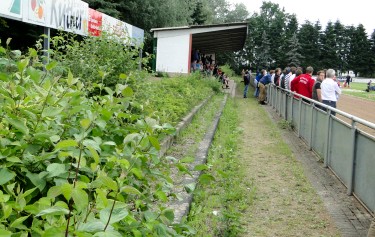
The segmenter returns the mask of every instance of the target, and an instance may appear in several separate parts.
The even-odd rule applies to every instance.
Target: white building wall
[[[158,37],[157,45],[156,66],[156,71],[168,72],[173,73],[188,73],[189,58],[190,36],[188,33],[178,35],[166,37]]]

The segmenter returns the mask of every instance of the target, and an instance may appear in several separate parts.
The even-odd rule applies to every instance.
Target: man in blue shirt
[[[266,94],[266,85],[272,82],[270,74],[266,74],[266,75],[262,77],[258,83],[258,85],[260,93],[258,99],[260,104],[264,105],[265,104]]]

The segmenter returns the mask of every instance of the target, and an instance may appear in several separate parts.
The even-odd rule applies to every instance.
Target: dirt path
[[[265,110],[253,99],[245,99],[241,98],[242,93],[239,86],[237,93],[238,107],[243,120],[240,126],[244,129],[242,142],[239,146],[242,160],[248,171],[248,180],[251,180],[256,190],[255,199],[253,205],[249,207],[242,220],[246,230],[243,236],[341,236],[334,223],[324,206],[319,196],[306,178],[301,164],[295,157],[288,146],[283,142],[279,130],[271,120]]]
[[[370,122],[375,123],[375,102],[373,101],[363,99],[352,96],[346,95],[341,95],[337,105],[339,109],[343,111],[358,117],[366,120]],[[364,126],[360,126],[360,128],[369,133],[375,136],[375,132],[374,130]],[[337,116],[340,117],[340,118],[349,123],[350,123],[349,119],[347,119],[340,115]]]

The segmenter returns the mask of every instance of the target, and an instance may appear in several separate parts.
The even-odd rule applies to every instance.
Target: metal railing
[[[277,113],[286,120],[292,123],[299,137],[303,139],[311,150],[315,151],[324,161],[324,166],[329,167],[347,188],[347,194],[350,195],[354,194],[359,201],[371,212],[375,212],[375,136],[370,134],[375,134],[375,124],[324,104],[290,91],[279,88],[273,85],[268,85],[267,103],[275,109]],[[336,112],[336,116],[332,115],[332,112]],[[343,120],[351,121],[349,123]],[[320,109],[319,106],[325,110]]]

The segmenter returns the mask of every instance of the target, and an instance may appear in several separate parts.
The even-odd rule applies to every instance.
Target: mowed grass
[[[366,92],[365,89],[367,89],[367,83],[352,82],[351,84],[350,82],[350,88],[346,87],[342,87],[342,92],[343,94],[352,96],[369,100],[374,101],[375,101],[375,91]],[[373,82],[372,85],[375,85]]]

